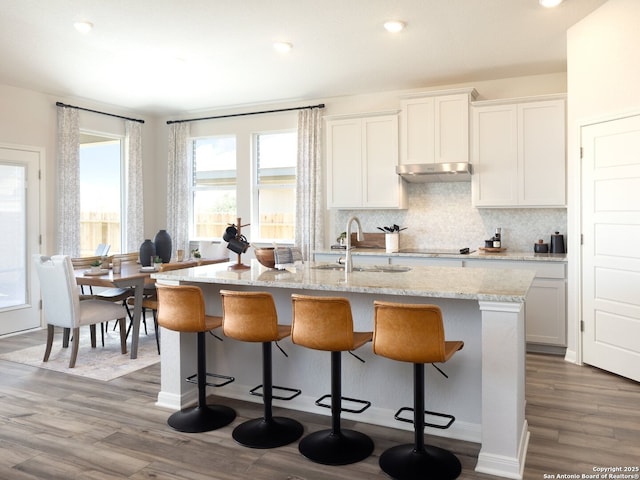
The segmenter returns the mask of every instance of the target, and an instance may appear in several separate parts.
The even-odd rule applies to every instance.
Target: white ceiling
[[[418,88],[506,77],[566,71],[566,30],[607,0],[567,0],[554,10],[540,7],[537,0],[105,0],[0,0],[0,83],[18,86],[64,97],[84,98],[142,113],[163,114],[286,100],[313,99],[380,91]],[[395,36],[383,30],[382,23],[389,18],[404,20],[408,28]],[[95,28],[85,36],[73,29],[74,20],[90,20]],[[286,55],[277,54],[271,46],[274,41],[290,41],[295,47]]]

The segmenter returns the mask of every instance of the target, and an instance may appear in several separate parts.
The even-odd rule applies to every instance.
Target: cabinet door
[[[328,194],[327,202],[329,207],[345,208],[361,206],[363,197],[362,162],[361,120],[359,118],[327,121],[327,149],[326,156],[327,160]]]
[[[435,140],[435,120],[434,97],[405,100],[402,102],[401,131],[401,164],[426,163],[434,163],[435,159],[435,152],[434,148]]]
[[[396,174],[395,169],[398,163],[398,121],[397,116],[383,116],[366,118],[362,120],[362,126],[363,136],[362,140],[363,162],[363,206],[370,208],[384,207],[393,208],[403,207],[401,200],[402,179]]]
[[[526,324],[525,329],[527,342],[551,345],[566,346],[566,308],[565,304],[566,290],[564,280],[550,279],[535,279],[529,291],[526,303]]]
[[[565,110],[564,101],[560,100],[525,103],[518,106],[518,154],[520,175],[518,200],[520,205],[535,206],[564,206],[566,197],[565,176]]]
[[[515,105],[499,105],[495,106],[474,107],[472,111],[473,132],[471,161],[473,165],[472,185],[474,206],[510,206],[517,205],[518,201],[517,186],[518,188],[517,151],[517,109]]]
[[[469,158],[469,97],[466,93],[434,97],[435,127],[434,162],[438,163],[447,162],[467,162]]]

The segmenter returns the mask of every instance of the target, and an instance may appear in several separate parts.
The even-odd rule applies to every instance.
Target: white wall
[[[482,241],[498,225],[506,230],[505,241],[509,249],[530,251],[538,237],[549,241],[549,235],[557,230],[566,234],[566,209],[476,209],[471,206],[470,183],[451,185],[408,185],[409,210],[400,212],[389,210],[356,212],[361,220],[366,231],[377,231],[375,226],[396,223],[411,226],[405,236],[405,246],[419,248],[468,246],[474,248],[483,245]],[[566,74],[558,73],[496,80],[358,95],[306,100],[292,103],[260,105],[234,110],[209,110],[193,112],[186,112],[179,117],[162,118],[158,141],[159,151],[166,152],[167,120],[208,117],[244,111],[258,111],[321,103],[326,105],[323,115],[399,110],[401,96],[408,93],[469,87],[475,87],[478,92],[478,100],[525,97],[566,92]],[[209,135],[237,130],[247,133],[272,128],[280,128],[296,116],[289,113],[252,116],[197,122],[192,124],[192,136]],[[350,211],[330,211],[327,216],[326,247],[330,245],[343,229]],[[248,213],[249,199],[239,199],[239,215],[246,219]],[[239,151],[239,155],[247,156],[249,152]],[[158,206],[164,201],[160,197]]]
[[[422,89],[382,92],[371,94],[307,100],[276,104],[253,105],[231,110],[208,110],[185,112],[179,117],[152,117],[83,99],[63,98],[0,84],[0,143],[15,144],[44,147],[46,156],[45,177],[46,212],[45,253],[51,253],[55,251],[56,122],[56,101],[121,115],[144,119],[143,136],[145,211],[145,238],[152,238],[157,230],[166,226],[167,125],[166,119],[197,118],[223,114],[281,108],[320,103],[327,104],[323,114],[361,113],[399,108],[399,97],[403,94],[423,91],[474,86],[479,91],[479,100],[540,95],[566,92],[566,73],[552,74],[451,85],[426,87]],[[409,217],[405,220],[414,224],[428,222],[428,231],[432,232],[451,227],[450,218],[433,215],[432,207],[447,202],[447,206],[464,210],[464,217],[473,217],[472,222],[461,222],[457,232],[475,232],[469,246],[480,240],[495,226],[526,225],[532,213],[519,210],[486,215],[470,207],[470,196],[464,190],[451,197],[462,202],[457,207],[443,198],[437,187],[411,187]],[[282,128],[296,117],[294,113],[239,117],[234,119],[197,122],[192,127],[193,135],[207,135],[224,132],[240,122],[246,132]],[[534,218],[540,218],[540,212],[550,213],[550,217],[542,218],[534,233],[513,231],[523,245],[529,245],[539,234],[550,234],[553,229],[564,229],[564,211],[541,210]],[[82,112],[81,120],[97,130],[112,130],[120,125],[117,119]],[[327,244],[331,243],[342,227],[336,212],[328,214]],[[248,216],[248,199],[239,199],[241,216]],[[246,145],[242,146],[242,155],[249,155]],[[377,221],[377,217],[371,220],[374,229]],[[517,238],[512,236],[512,246]],[[430,198],[430,191],[436,195]]]
[[[579,125],[628,112],[640,112],[640,65],[637,47],[640,43],[640,2],[636,0],[611,0],[568,30],[567,38],[568,68],[568,172],[569,203],[568,207],[569,296],[568,311],[569,315],[567,359],[571,360],[580,359],[579,331],[577,327],[580,313],[579,284],[580,273],[579,265],[580,204]]]
[[[55,253],[56,212],[55,205],[57,176],[56,171],[56,149],[57,113],[55,105],[56,101],[145,120],[143,131],[143,155],[145,159],[144,171],[145,209],[148,213],[145,217],[145,234],[154,235],[158,224],[154,207],[158,181],[154,177],[154,163],[156,159],[155,126],[156,119],[110,106],[87,101],[53,96],[29,90],[0,84],[0,144],[21,145],[45,148],[45,164],[43,168],[46,215],[43,252],[49,254]],[[124,133],[124,121],[109,117],[81,111],[80,118],[82,127],[110,133]],[[160,181],[165,182],[165,176]],[[162,190],[167,191],[163,185]]]

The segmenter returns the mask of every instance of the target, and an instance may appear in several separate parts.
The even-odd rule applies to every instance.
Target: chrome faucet
[[[351,227],[353,222],[355,221],[357,228],[357,240],[361,242],[363,235],[361,224],[358,218],[352,215],[347,221],[346,232],[346,241],[345,264],[345,273],[349,273],[353,270],[351,251]]]

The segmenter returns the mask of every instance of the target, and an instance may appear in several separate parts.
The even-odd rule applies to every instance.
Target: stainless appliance
[[[405,181],[413,183],[440,182],[462,182],[471,180],[472,167],[470,163],[461,162],[455,163],[410,164],[400,165],[396,166],[396,173],[402,177]]]

